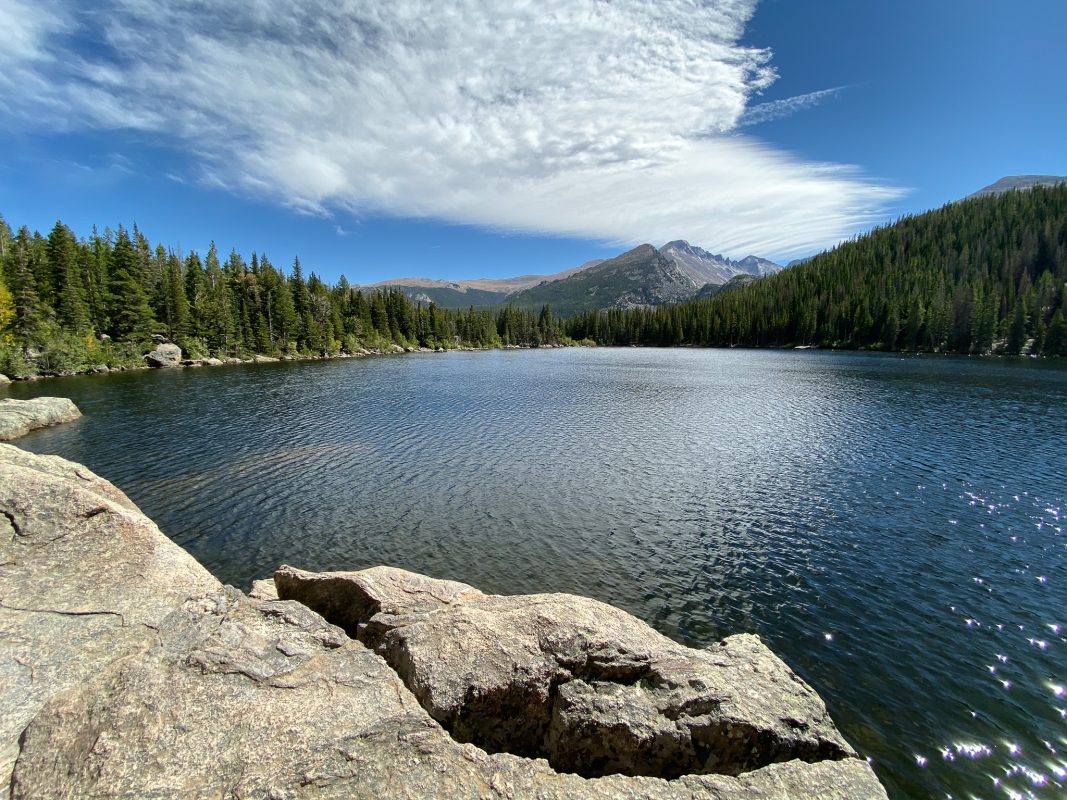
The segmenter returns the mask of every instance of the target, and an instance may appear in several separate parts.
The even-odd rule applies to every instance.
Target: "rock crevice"
[[[429,714],[461,742],[472,743],[491,753],[507,752],[530,758],[545,758],[556,770],[592,778],[615,774],[673,779],[689,774],[741,774],[778,762],[798,759],[809,762],[857,757],[833,725],[820,698],[753,635],[732,636],[703,652],[679,645],[624,612],[591,599],[569,595],[488,596],[468,586],[385,567],[349,573],[308,573],[284,565],[274,576],[279,597],[303,602],[382,655]]]

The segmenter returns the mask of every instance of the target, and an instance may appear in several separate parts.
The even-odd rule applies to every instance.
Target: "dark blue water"
[[[1067,363],[796,352],[625,349],[450,354],[97,376],[14,385],[8,396],[70,395],[87,415],[77,423],[32,434],[20,445],[84,462],[122,487],[169,534],[224,580],[242,587],[284,562],[310,569],[352,569],[387,563],[505,593],[567,591],[590,595],[628,609],[671,637],[699,647],[734,632],[756,631],[823,695],[845,736],[871,761],[893,797],[1067,797],[1067,542],[1063,520],[1067,481]]]

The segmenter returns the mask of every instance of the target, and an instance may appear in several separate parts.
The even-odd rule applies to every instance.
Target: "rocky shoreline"
[[[0,759],[0,790],[14,798],[95,797],[716,798],[886,798],[872,770],[839,735],[820,698],[754,636],[739,634],[703,651],[682,647],[622,611],[587,598],[568,595],[492,596],[465,585],[383,567],[347,573],[310,573],[284,566],[246,594],[221,584],[146,518],[122,492],[81,465],[0,444]]]
[[[141,371],[157,368],[190,368],[290,361],[316,361],[361,358],[372,356],[419,353],[480,352],[487,350],[552,349],[586,345],[542,344],[535,347],[526,345],[504,345],[494,348],[480,348],[468,346],[449,348],[405,347],[395,344],[387,348],[360,349],[352,352],[322,355],[293,355],[271,356],[254,354],[245,358],[231,357],[183,358],[180,348],[171,344],[165,344],[146,354],[143,364],[110,366],[100,363],[77,372],[48,373],[17,376],[0,375],[0,385],[18,381],[34,381],[48,378]]]
[[[81,417],[81,412],[69,398],[47,397],[40,397],[26,400],[7,398],[0,399],[0,441],[8,441],[22,436],[35,429],[72,421]]]

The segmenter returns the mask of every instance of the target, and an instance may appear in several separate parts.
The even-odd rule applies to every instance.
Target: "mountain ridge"
[[[1012,190],[1024,190],[1039,186],[1053,186],[1067,182],[1067,176],[1041,175],[1018,175],[1003,177],[991,184],[969,195],[966,199],[998,194]]]
[[[691,299],[707,285],[725,285],[740,274],[756,278],[775,273],[784,268],[774,262],[752,255],[737,261],[710,252],[683,240],[674,240],[658,248],[645,243],[609,259],[594,259],[575,267],[551,274],[449,281],[423,278],[393,278],[357,287],[362,289],[397,288],[414,301],[454,308],[511,304],[534,309],[548,303],[559,314],[575,313],[592,309],[647,307]]]

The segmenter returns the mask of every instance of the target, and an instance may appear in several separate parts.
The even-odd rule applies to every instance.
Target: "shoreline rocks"
[[[10,398],[0,399],[0,441],[9,441],[22,436],[38,428],[50,426],[72,421],[81,417],[81,412],[69,398],[47,397],[40,397],[32,399],[24,400]]]
[[[461,798],[656,798],[885,800],[886,795],[867,764],[840,739],[817,696],[752,636],[733,637],[707,651],[690,650],[665,639],[628,614],[592,600],[564,595],[491,596],[471,587],[382,567],[337,577],[283,568],[248,595],[223,585],[157,529],[123,493],[79,464],[0,445],[0,656],[0,792],[18,800],[58,797]],[[461,721],[478,726],[477,714],[493,712],[493,686],[519,687],[522,698],[541,690],[543,677],[571,676],[555,684],[553,715],[583,723],[559,727],[557,744],[580,762],[611,738],[612,715],[625,716],[624,732],[649,731],[647,739],[619,738],[632,752],[673,752],[658,731],[696,730],[725,721],[741,734],[707,742],[728,766],[716,774],[628,775],[604,761],[601,777],[583,777],[541,756],[489,751],[456,735]],[[345,614],[359,641],[308,606],[327,606],[328,615]],[[452,732],[434,717],[459,702]],[[752,738],[741,720],[752,713],[751,726],[779,739]],[[750,756],[756,743],[760,758],[733,757],[733,740]],[[518,736],[526,726],[519,715],[508,726]],[[779,695],[793,698],[788,706],[774,707]],[[307,605],[286,595],[305,594]]]
[[[148,366],[155,368],[176,368],[181,366],[182,356],[182,351],[178,345],[171,343],[159,343],[155,349],[144,356]]]

